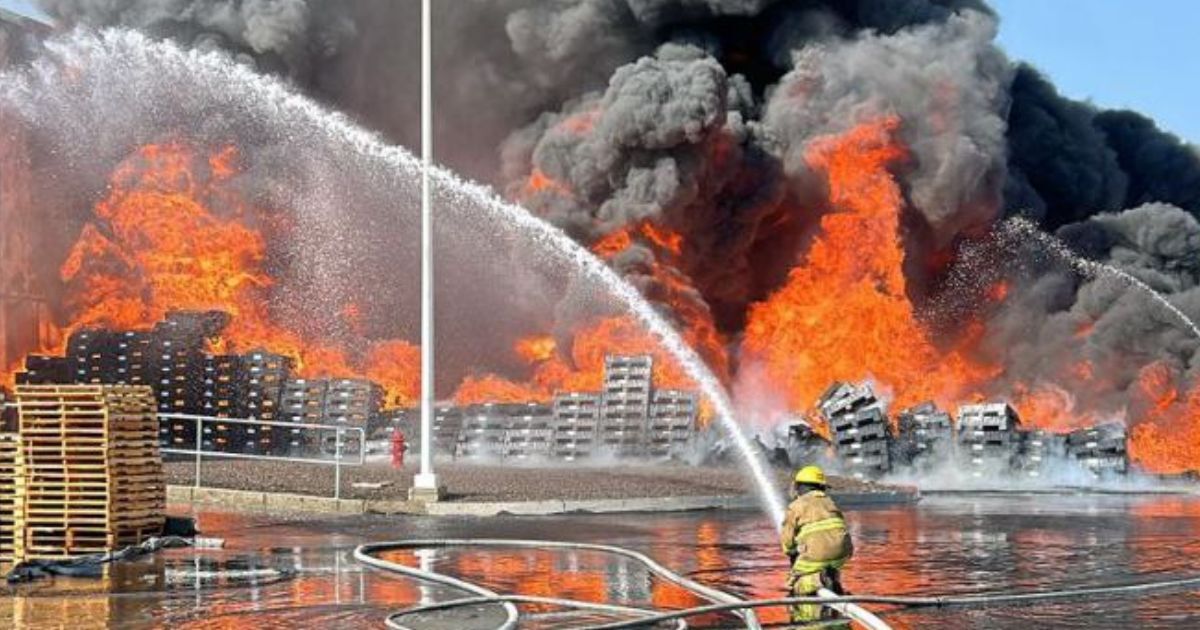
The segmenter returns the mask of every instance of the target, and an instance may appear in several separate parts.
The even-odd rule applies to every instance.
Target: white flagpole
[[[432,166],[433,146],[432,124],[431,25],[431,0],[422,0],[422,105],[421,109],[422,185],[421,214],[422,223],[421,304],[421,400],[420,404],[421,438],[420,469],[414,480],[414,496],[427,500],[438,500],[438,489],[436,476],[433,470],[433,448],[432,429],[435,399],[434,386],[434,310],[433,237],[431,185],[429,173]]]

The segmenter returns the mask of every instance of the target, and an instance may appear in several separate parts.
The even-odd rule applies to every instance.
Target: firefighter
[[[797,471],[794,478],[793,500],[789,506],[782,526],[781,539],[782,548],[792,565],[786,587],[792,596],[801,597],[815,595],[820,588],[825,587],[837,594],[844,594],[840,581],[840,570],[853,553],[853,547],[843,515],[832,499],[826,493],[826,479],[823,471],[818,466],[806,466]],[[818,604],[795,605],[790,612],[794,623],[814,622],[832,615],[832,611]]]

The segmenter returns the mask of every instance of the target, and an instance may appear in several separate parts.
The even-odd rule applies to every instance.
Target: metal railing
[[[159,422],[175,420],[193,422],[196,433],[192,449],[161,447],[160,452],[164,453],[193,456],[195,460],[195,470],[194,487],[202,487],[202,461],[204,457],[214,458],[280,461],[335,466],[334,498],[341,499],[341,489],[342,465],[359,466],[365,464],[366,448],[365,428],[321,424],[287,422],[232,418],[223,418],[190,414],[158,413]],[[244,453],[229,452],[203,448],[204,427],[207,423],[236,424],[258,427],[278,427],[286,429],[301,429],[315,432],[319,438],[324,433],[335,433],[333,458],[307,457],[296,457],[288,455]],[[357,453],[348,453],[351,457],[348,462],[344,448],[347,433],[351,434],[350,441],[357,444]],[[5,402],[0,405],[0,413],[19,409],[19,402]],[[317,439],[318,449],[323,440]]]
[[[334,499],[341,499],[342,465],[360,466],[365,463],[366,447],[365,429],[358,427],[349,427],[324,424],[302,423],[218,417],[175,413],[158,413],[159,422],[175,420],[194,423],[195,437],[192,450],[164,447],[159,450],[164,453],[190,455],[195,458],[195,487],[202,487],[202,461],[204,457],[214,458],[282,461],[320,465],[333,465],[335,470]],[[297,457],[285,455],[230,452],[203,448],[204,426],[209,423],[222,424],[237,424],[258,427],[278,427],[286,429],[314,430],[318,436],[330,432],[335,434],[334,454],[332,458]],[[344,462],[346,454],[343,450],[346,432],[357,436],[357,454],[348,462]]]

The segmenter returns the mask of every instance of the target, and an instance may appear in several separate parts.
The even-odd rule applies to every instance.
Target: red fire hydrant
[[[403,468],[404,458],[404,454],[406,447],[406,443],[404,435],[399,428],[394,428],[391,437],[391,462],[393,468],[398,469]]]

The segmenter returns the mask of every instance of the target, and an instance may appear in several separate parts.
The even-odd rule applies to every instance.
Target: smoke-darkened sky
[[[1191,33],[1200,21],[1200,4],[1191,0],[1153,0],[1138,4],[1135,11],[1127,0],[1056,0],[1052,2],[1032,2],[1028,0],[988,0],[1001,19],[998,41],[1011,57],[1031,63],[1050,77],[1065,96],[1092,101],[1105,108],[1133,109],[1153,118],[1163,128],[1194,144],[1200,142],[1200,118],[1194,117],[1194,105],[1200,98],[1200,75],[1179,72],[1181,61],[1200,58],[1200,40]],[[0,7],[22,14],[44,16],[34,0],[0,0]]]

